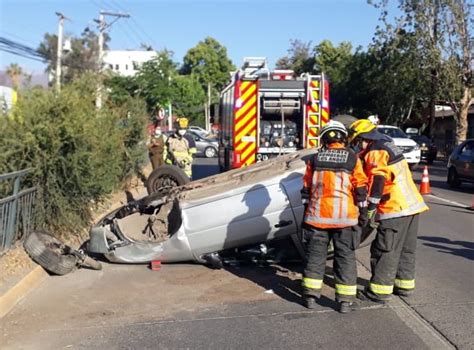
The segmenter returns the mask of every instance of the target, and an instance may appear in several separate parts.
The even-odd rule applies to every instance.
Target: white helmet
[[[320,131],[320,137],[323,144],[328,144],[334,142],[345,142],[347,138],[348,133],[344,125],[340,122],[334,120],[330,120],[327,124],[322,127]]]
[[[367,118],[372,124],[377,125],[381,122],[380,121],[377,115],[372,115]]]

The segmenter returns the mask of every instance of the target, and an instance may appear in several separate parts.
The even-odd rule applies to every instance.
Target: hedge
[[[37,212],[40,225],[63,232],[77,232],[90,223],[91,215],[95,205],[103,201],[113,190],[118,188],[146,162],[146,152],[144,143],[147,120],[145,105],[142,101],[129,97],[121,105],[113,105],[110,101],[106,101],[105,106],[98,112],[95,107],[95,82],[93,77],[86,76],[66,86],[58,93],[51,89],[43,89],[39,88],[23,91],[17,104],[11,112],[0,119],[0,174],[30,167],[31,173],[26,179],[26,185],[38,186]]]

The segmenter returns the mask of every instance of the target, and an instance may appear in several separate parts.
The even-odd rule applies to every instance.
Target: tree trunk
[[[471,91],[469,87],[464,87],[463,96],[460,101],[459,108],[455,109],[456,123],[456,144],[459,144],[465,140],[467,136],[468,122],[467,118],[468,116],[468,111],[470,106],[473,102]]]

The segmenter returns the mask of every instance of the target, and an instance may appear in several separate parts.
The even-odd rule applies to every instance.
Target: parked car
[[[421,151],[419,145],[413,140],[408,137],[400,128],[394,126],[386,125],[380,125],[376,127],[378,131],[389,136],[393,139],[394,144],[401,149],[411,169],[415,168],[419,163],[421,159]]]
[[[192,130],[188,130],[187,132],[194,140],[196,144],[197,152],[197,156],[204,156],[207,158],[213,158],[217,156],[218,152],[218,141],[215,139],[204,138],[199,134]]]
[[[190,126],[189,125],[188,130],[190,130],[197,134],[203,138],[205,138],[207,137],[209,133],[204,129],[198,126]]]
[[[425,160],[428,164],[432,164],[437,157],[437,147],[434,142],[427,137],[428,136],[420,135],[410,135],[409,137],[416,142],[420,146],[421,154],[421,160]]]
[[[125,263],[143,263],[155,260],[166,262],[193,261],[207,264],[218,256],[218,252],[231,249],[273,241],[281,242],[285,239],[294,244],[303,255],[301,226],[304,212],[300,191],[308,158],[315,150],[303,150],[196,181],[174,188],[167,193],[155,193],[137,201],[133,201],[110,213],[91,229],[90,236],[89,251],[95,253],[104,255],[109,261]],[[362,239],[367,239],[369,232],[364,232]]]
[[[462,182],[474,182],[474,139],[468,139],[457,146],[449,157],[447,166],[448,170],[447,181],[450,187],[459,187]]]

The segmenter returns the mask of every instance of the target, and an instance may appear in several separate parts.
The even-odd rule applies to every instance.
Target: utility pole
[[[209,132],[211,128],[210,127],[210,119],[211,101],[211,84],[209,81],[208,85],[207,94],[208,99],[207,104],[206,123],[206,131]]]
[[[98,63],[99,83],[97,88],[96,103],[96,108],[99,109],[102,107],[102,92],[103,88],[102,79],[103,57],[104,51],[104,34],[106,29],[108,28],[116,21],[120,18],[129,18],[130,16],[129,14],[121,13],[106,11],[100,11],[99,15],[98,26],[99,30],[98,43],[98,47],[99,51],[98,56]],[[105,21],[105,16],[115,17],[115,20],[108,24]]]
[[[434,138],[434,127],[436,111],[436,97],[438,89],[438,63],[435,63],[435,66],[431,68],[431,93],[429,109],[430,109],[429,126],[429,132],[430,138]],[[438,25],[440,5],[440,1],[436,0],[434,6],[434,19],[432,31],[433,41],[433,45],[432,50],[434,51],[438,44]]]
[[[172,122],[173,124],[172,115],[172,105],[171,101],[169,101],[168,106],[168,131],[172,131],[173,129],[173,127]],[[168,79],[168,85],[170,89],[171,83],[171,76],[169,76]]]
[[[58,12],[56,12],[56,14],[59,18],[58,30],[57,47],[57,58],[55,75],[56,81],[56,88],[59,93],[61,86],[61,65],[63,46],[63,34],[64,20],[67,19],[62,13]]]

